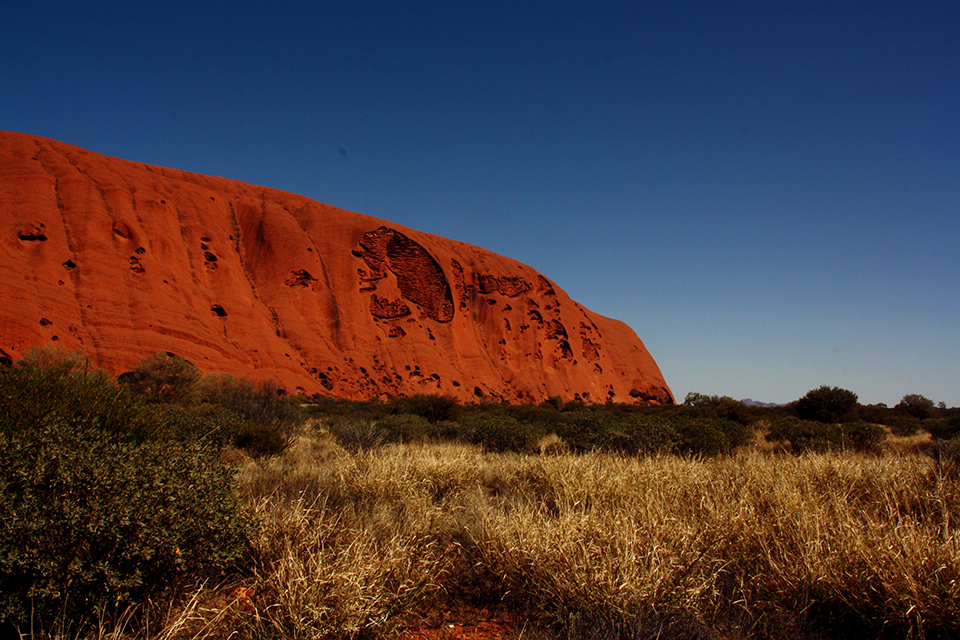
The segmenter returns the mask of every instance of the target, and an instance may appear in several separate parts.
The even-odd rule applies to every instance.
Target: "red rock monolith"
[[[28,135],[0,132],[0,356],[15,360],[33,346],[53,346],[86,352],[96,365],[118,375],[149,354],[168,351],[191,361],[202,370],[277,381],[288,390],[358,399],[393,395],[448,394],[464,401],[539,402],[549,397],[644,404],[673,404],[673,397],[653,359],[628,325],[591,312],[570,299],[560,287],[530,267],[482,249],[269,188],[102,156],[67,144]]]

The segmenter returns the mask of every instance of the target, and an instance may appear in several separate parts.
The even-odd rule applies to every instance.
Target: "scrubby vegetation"
[[[681,407],[590,406],[553,399],[538,406],[460,405],[449,398],[425,396],[366,402],[285,396],[273,385],[202,374],[168,353],[146,360],[120,382],[89,368],[82,357],[41,352],[0,370],[0,431],[5,453],[0,478],[0,615],[7,627],[35,637],[240,638],[402,638],[443,606],[458,602],[513,611],[528,638],[954,638],[960,625],[960,413],[913,394],[895,407],[860,406],[851,392],[822,386],[786,408],[751,408],[729,398],[690,394]]]
[[[254,521],[233,490],[233,471],[217,461],[219,451],[201,438],[177,438],[161,412],[103,374],[82,369],[78,358],[53,359],[46,356],[25,361],[0,371],[0,439],[4,455],[0,479],[0,621],[48,633],[80,630],[97,620],[106,621],[130,605],[161,595],[183,581],[218,576],[241,558],[254,531]]]

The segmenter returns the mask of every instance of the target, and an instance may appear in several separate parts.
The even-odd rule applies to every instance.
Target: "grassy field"
[[[604,453],[544,454],[489,453],[466,443],[417,443],[350,452],[337,445],[319,421],[306,428],[282,455],[257,461],[237,455],[241,492],[264,524],[253,545],[249,572],[191,592],[154,614],[152,638],[349,638],[400,637],[411,621],[454,603],[513,612],[517,638],[890,638],[955,637],[960,623],[960,558],[957,529],[960,518],[960,483],[904,439],[892,439],[878,455],[843,452],[782,454],[757,444],[732,455],[700,459],[674,456],[630,457]]]

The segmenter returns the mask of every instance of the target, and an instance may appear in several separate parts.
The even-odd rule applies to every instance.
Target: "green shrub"
[[[934,417],[935,413],[935,405],[933,401],[920,394],[906,394],[894,408],[918,419],[922,420]]]
[[[931,433],[934,439],[941,440],[949,440],[960,434],[960,413],[948,418],[932,419],[922,421],[922,428]]]
[[[879,450],[880,445],[886,437],[886,432],[881,426],[862,422],[840,424],[840,431],[842,435],[842,444],[843,448],[850,449],[862,452],[875,452]]]
[[[754,432],[744,424],[718,416],[713,408],[705,407],[688,408],[683,406],[672,410],[663,417],[676,434],[676,452],[689,455],[713,455],[730,453],[735,449],[749,443]]]
[[[694,417],[686,416],[674,421],[677,437],[676,449],[679,453],[689,455],[714,455],[729,452],[731,448],[730,440],[716,421],[707,419],[703,417]]]
[[[242,415],[247,421],[277,427],[285,436],[289,434],[293,425],[302,420],[303,412],[298,403],[286,397],[283,391],[275,381],[267,380],[254,383],[246,378],[237,378],[228,374],[209,374],[202,377],[197,384],[200,399],[205,402],[218,405]]]
[[[636,416],[631,419],[633,445],[635,453],[646,454],[665,454],[673,452],[676,448],[679,441],[679,435],[671,422],[657,417],[656,416]]]
[[[564,415],[560,413],[552,403],[545,402],[538,405],[524,404],[510,405],[504,408],[507,414],[520,421],[534,425],[542,429],[547,432],[554,430],[556,425],[564,421]]]
[[[890,428],[895,435],[904,437],[916,434],[921,429],[921,420],[911,415],[899,413],[901,414],[889,414],[882,423]]]
[[[89,373],[62,367],[39,368],[33,364],[22,361],[0,370],[0,434],[9,434],[32,430],[48,425],[65,423],[88,427],[136,441],[163,440],[170,436],[154,407],[148,406],[126,387],[118,385],[100,372]]]
[[[49,626],[56,619],[81,624],[139,602],[181,580],[194,580],[222,571],[242,556],[254,525],[233,491],[233,471],[215,461],[212,450],[198,443],[140,442],[103,430],[91,421],[60,418],[4,431],[0,439],[4,452],[0,475],[0,621],[24,627],[31,622]]]
[[[829,450],[847,449],[865,452],[876,451],[886,436],[885,430],[877,425],[860,422],[840,424],[829,424],[813,421],[806,421],[793,418],[781,418],[773,423],[767,439],[771,441],[789,441],[795,452],[814,451],[821,452]]]
[[[960,436],[956,436],[949,439],[937,441],[932,451],[934,459],[936,460],[938,468],[948,476],[956,478],[960,473]]]
[[[756,419],[758,410],[728,396],[711,396],[695,392],[689,392],[685,398],[683,405],[687,407],[711,408],[718,417],[748,425]]]
[[[841,441],[839,429],[834,425],[829,425],[821,422],[806,420],[801,420],[794,417],[788,417],[774,420],[767,438],[771,442],[789,442],[794,452],[799,453],[807,451],[825,451],[833,447],[838,447]]]
[[[285,438],[279,433],[275,427],[248,422],[242,425],[234,437],[232,443],[238,448],[256,457],[262,457],[276,455],[283,451],[287,444]]]
[[[549,426],[549,430],[555,431],[568,445],[574,452],[582,452],[609,447],[616,449],[625,445],[625,440],[616,434],[624,435],[622,422],[602,409],[581,409],[566,411],[558,415],[558,422]]]
[[[721,397],[715,408],[716,415],[720,418],[738,423],[745,426],[750,424],[755,420],[757,412],[753,408],[746,405],[742,402],[728,397]]]
[[[424,416],[412,414],[392,414],[382,417],[376,424],[376,428],[382,432],[386,441],[401,443],[424,440],[428,434],[430,423]]]
[[[140,360],[134,367],[133,372],[123,375],[122,380],[136,392],[140,394],[150,403],[192,405],[198,400],[196,385],[201,376],[200,371],[189,361],[170,353],[157,353]]]
[[[455,397],[449,396],[419,394],[401,400],[399,403],[406,413],[413,414],[424,418],[431,423],[456,420],[460,413],[460,406]]]
[[[454,440],[463,438],[463,429],[459,422],[449,421],[440,421],[428,425],[428,435],[432,438],[446,440]]]
[[[858,408],[857,412],[860,420],[871,423],[878,424],[884,424],[890,426],[888,421],[895,412],[882,403],[876,403],[878,404],[862,405]]]
[[[501,412],[479,413],[468,416],[462,422],[465,437],[470,441],[481,446],[490,451],[499,452],[511,451],[515,452],[530,451],[534,450],[536,443],[544,434],[533,425],[527,424]]]
[[[4,453],[0,467],[0,615],[0,622],[50,624],[54,618],[82,623],[140,601],[182,579],[195,579],[221,570],[241,556],[253,525],[233,492],[233,472],[215,461],[216,449],[203,441],[179,442],[181,425],[159,406],[147,404],[144,399],[100,373],[33,359],[0,370],[0,444]]]
[[[218,446],[234,443],[239,433],[248,423],[244,417],[238,413],[218,405],[205,403],[192,407],[184,407],[177,405],[162,405],[158,407],[160,418],[173,438],[185,441],[203,441]]]

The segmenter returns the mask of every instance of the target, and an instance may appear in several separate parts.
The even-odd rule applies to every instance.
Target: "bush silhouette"
[[[838,423],[856,420],[856,410],[859,405],[858,396],[850,391],[836,387],[822,386],[809,392],[794,404],[794,409],[800,419],[828,423]]]
[[[935,406],[933,401],[920,394],[908,394],[902,397],[902,401],[893,408],[914,417],[920,420],[924,420],[933,417],[935,413]]]

